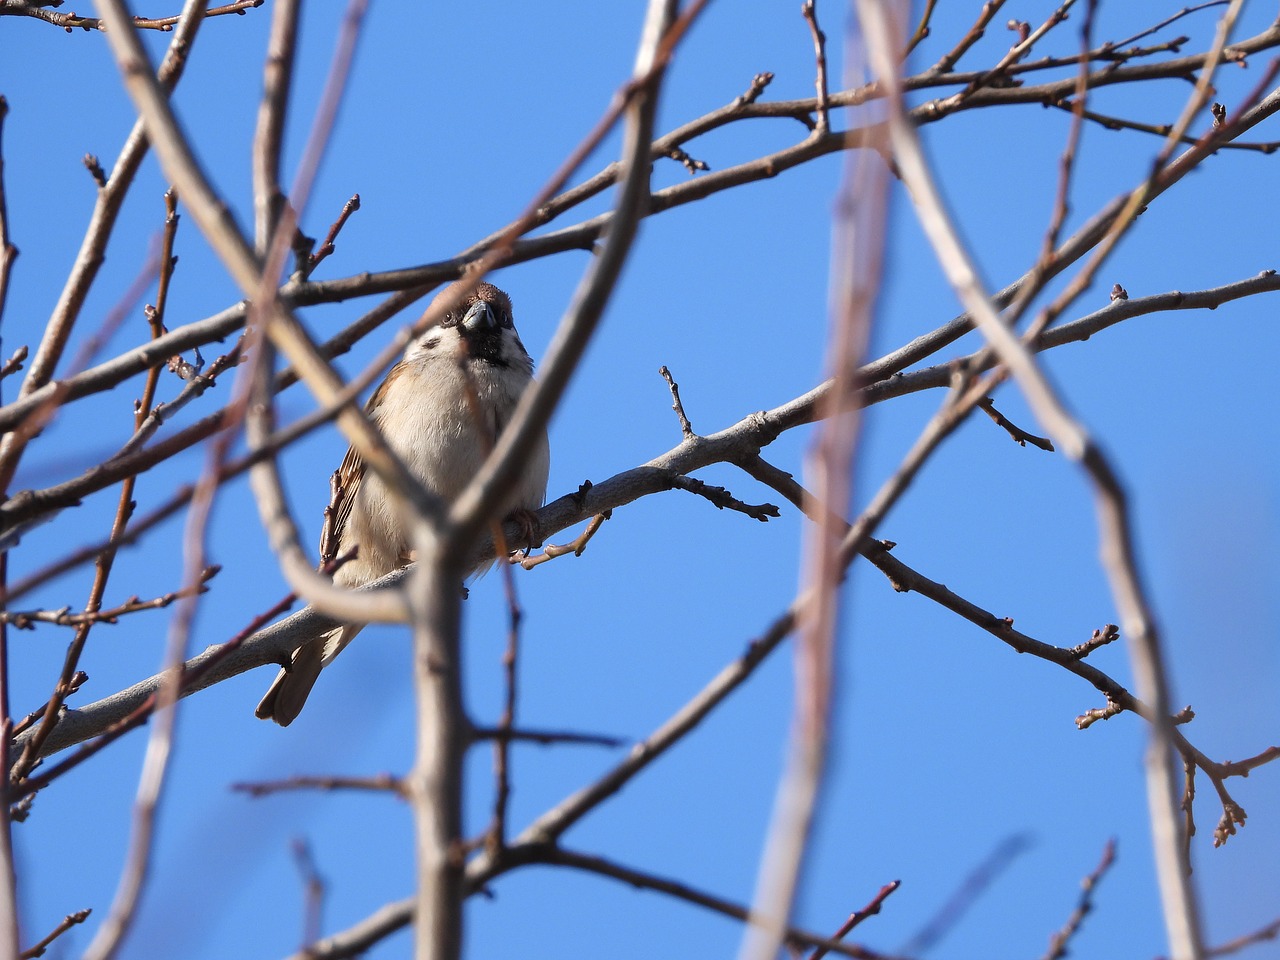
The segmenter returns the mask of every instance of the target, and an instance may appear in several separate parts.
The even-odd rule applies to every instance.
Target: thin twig
[[[360,209],[360,198],[358,193],[352,196],[344,205],[339,216],[330,227],[322,244],[309,258],[303,275],[308,277],[318,264],[335,252],[335,240],[347,221],[354,212]]]
[[[1049,947],[1042,960],[1060,960],[1067,956],[1070,941],[1076,934],[1091,911],[1097,886],[1115,861],[1116,840],[1112,838],[1107,841],[1098,865],[1081,883],[1082,891],[1076,907],[1064,927],[1051,937]]]
[[[937,0],[926,0],[919,22],[902,54],[904,62],[920,43],[931,34],[930,24],[937,4]]]
[[[507,841],[507,816],[511,787],[511,765],[510,746],[515,723],[518,694],[518,661],[520,645],[520,627],[523,617],[511,566],[505,563],[501,568],[504,592],[508,613],[507,645],[502,658],[504,689],[503,707],[493,742],[495,788],[491,824],[485,840],[492,856],[499,857]],[[501,553],[506,553],[505,544],[501,542],[496,549]],[[501,537],[500,525],[496,530],[497,537]]]
[[[1206,951],[1206,957],[1219,957],[1233,954],[1260,943],[1276,940],[1280,935],[1280,918],[1252,933],[1237,938]]]
[[[84,922],[93,911],[88,908],[67,915],[46,937],[19,955],[20,960],[31,960],[43,956],[48,946],[55,940],[72,927]]]
[[[3,379],[22,369],[22,366],[28,355],[29,351],[27,345],[21,345],[0,368],[0,379]],[[0,300],[0,309],[3,305],[3,300]],[[4,292],[0,289],[0,296]],[[4,243],[1,239],[0,243]]]
[[[370,777],[299,775],[278,781],[244,782],[233,783],[230,788],[256,798],[293,790],[314,789],[323,791],[350,790],[365,792],[385,792],[401,794],[402,788],[399,780],[387,772]]]
[[[545,746],[561,744],[585,745],[615,748],[625,745],[627,741],[623,738],[600,734],[585,733],[572,731],[544,730],[525,728],[487,728],[481,727],[472,729],[471,734],[473,740],[502,740],[508,742],[527,742]]]
[[[666,365],[659,367],[659,372],[667,382],[673,401],[672,409],[677,415],[683,437],[687,440],[693,439],[695,435],[690,421],[686,415],[679,393],[679,387]]]
[[[4,815],[5,821],[0,827],[0,949],[7,955],[16,956],[20,942],[18,888],[13,846],[12,823],[19,815],[11,812],[10,780],[5,775],[12,761],[12,738],[14,734],[11,707],[11,689],[12,679],[7,625],[0,623],[0,765],[0,815]],[[17,251],[10,239],[4,179],[3,149],[0,145],[0,318],[2,318],[7,295],[9,276]],[[9,551],[0,556],[0,589],[7,588]],[[0,95],[0,144],[2,144],[4,123],[8,110],[7,100]],[[12,360],[5,364],[6,371],[11,367]],[[25,356],[25,346],[18,351]]]
[[[993,398],[987,397],[978,404],[996,424],[1006,431],[1015,442],[1024,447],[1029,443],[1048,452],[1054,452],[1054,447],[1051,440],[1029,433],[1010,421],[995,408]]]
[[[1231,0],[1209,0],[1202,3],[1184,8],[1171,16],[1147,29],[1122,40],[1114,42],[1113,46],[1119,48],[1125,47],[1157,32],[1184,17],[1201,10],[1217,6],[1226,6]]]
[[[1094,630],[1088,641],[1070,649],[1070,653],[1077,658],[1082,659],[1086,657],[1095,650],[1119,639],[1119,627],[1114,624],[1106,624],[1103,628]]]
[[[778,506],[768,503],[757,505],[748,504],[736,498],[725,488],[708,484],[698,479],[682,475],[674,475],[671,479],[672,487],[692,493],[709,501],[719,509],[729,509],[761,522],[766,522],[771,518],[780,517]]]
[[[744,922],[751,918],[747,908],[682,883],[622,865],[604,858],[580,853],[556,845],[530,849],[525,855],[533,857],[533,861],[569,867],[620,881],[638,889],[652,890]],[[829,938],[788,925],[782,938],[790,948],[813,948],[817,951],[830,952],[863,960],[873,960],[879,955],[874,951],[854,945],[839,942],[844,933]],[[878,903],[888,894],[883,890],[874,903],[878,912]]]
[[[978,18],[969,30],[953,48],[935,63],[928,73],[938,75],[949,73],[962,56],[985,34],[985,29],[1006,0],[988,0],[983,5]]]
[[[12,736],[16,737],[28,729],[38,720],[44,716],[49,707],[49,701],[30,713],[15,725],[12,731]],[[67,692],[68,697],[76,693],[88,679],[88,675],[83,671],[77,671],[73,676]]]
[[[811,32],[816,65],[815,80],[817,103],[817,123],[815,129],[817,135],[825,135],[829,129],[828,104],[827,63],[825,46],[827,37],[818,24],[816,12],[816,0],[804,0],[802,7],[802,14]]]
[[[830,939],[836,941],[842,940],[854,929],[871,916],[879,914],[885,900],[901,886],[901,881],[895,880],[883,886],[873,899],[860,909],[853,912],[833,935]],[[816,948],[807,960],[822,960],[830,951],[830,947],[824,944]]]
[[[63,28],[69,34],[77,28],[86,31],[95,30],[104,31],[106,27],[100,18],[82,17],[74,13],[61,14],[44,8],[59,5],[62,0],[40,2],[36,0],[7,0],[0,8],[0,15],[19,15],[33,17]],[[261,6],[265,0],[235,0],[228,4],[203,11],[201,17],[209,18],[231,14],[242,15],[248,10]],[[134,28],[169,32],[182,21],[182,15],[158,18],[132,17]]]

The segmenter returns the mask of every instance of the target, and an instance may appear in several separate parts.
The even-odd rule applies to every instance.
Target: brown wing
[[[361,457],[353,447],[349,447],[338,469],[331,477],[331,501],[326,510],[326,518],[320,544],[321,564],[329,563],[336,556],[365,472],[365,466]],[[366,413],[373,417],[389,384],[398,374],[401,364],[396,364],[366,403]]]
[[[364,474],[364,463],[354,448],[348,448],[340,467],[331,477],[331,501],[326,510],[326,519],[322,533],[320,548],[321,563],[326,564],[335,558]]]

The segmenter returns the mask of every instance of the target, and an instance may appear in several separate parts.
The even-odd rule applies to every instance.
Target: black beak
[[[461,327],[470,334],[480,333],[495,330],[498,326],[497,318],[490,304],[484,301],[476,301],[469,309],[461,321]]]

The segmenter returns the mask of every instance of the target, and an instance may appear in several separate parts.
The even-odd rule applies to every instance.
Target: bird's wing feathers
[[[349,447],[336,473],[335,501],[330,505],[333,512],[332,522],[325,524],[320,547],[321,557],[328,560],[337,552],[365,473],[365,463],[354,447]],[[373,418],[380,405],[388,386],[398,375],[401,364],[396,364],[365,404],[366,413]]]
[[[327,561],[336,555],[342,541],[342,536],[347,524],[363,478],[365,466],[361,457],[353,447],[349,447],[336,474],[335,503],[331,505],[333,510],[332,521],[325,526],[320,547],[321,557]]]

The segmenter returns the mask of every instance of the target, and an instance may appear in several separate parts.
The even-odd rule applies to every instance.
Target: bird
[[[479,469],[532,380],[533,363],[515,330],[510,296],[492,284],[481,283],[435,325],[415,339],[368,400],[365,411],[412,474],[445,504],[457,498]],[[357,555],[336,570],[334,583],[351,588],[361,587],[408,563],[411,553],[407,523],[382,481],[366,468],[357,450],[349,448],[335,476],[332,516],[326,524],[326,543],[334,545],[333,555],[342,557],[355,548]],[[303,643],[293,652],[255,711],[256,716],[286,727],[296,719],[320,673],[365,625],[351,622]],[[544,502],[549,470],[549,443],[544,429],[511,491],[501,515],[515,515],[525,520]],[[435,302],[454,296],[454,285],[440,292]]]

